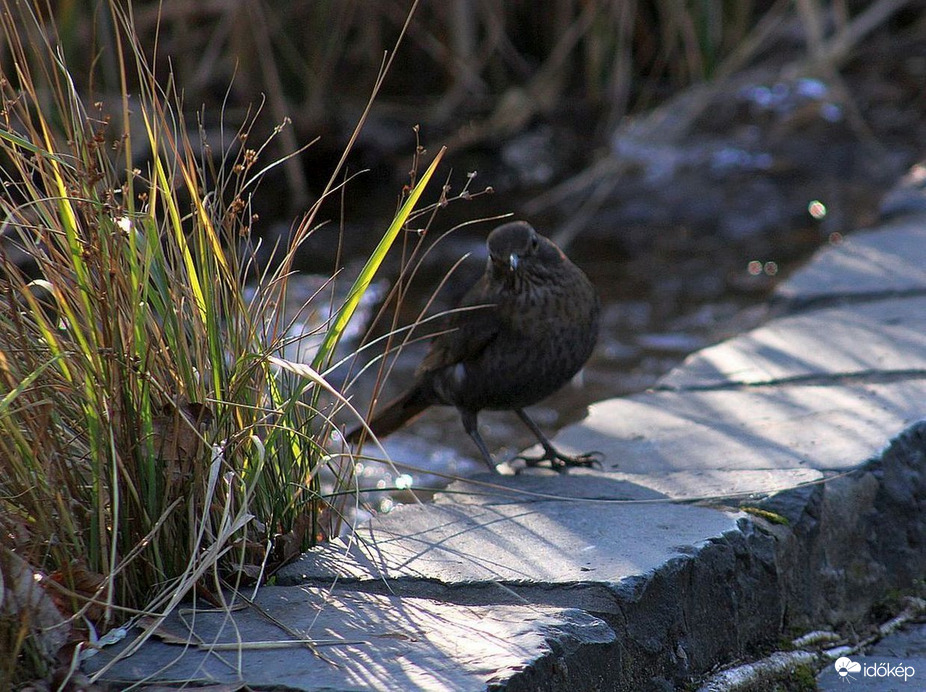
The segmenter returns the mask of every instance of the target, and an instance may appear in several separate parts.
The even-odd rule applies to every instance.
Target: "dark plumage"
[[[378,438],[389,434],[433,404],[457,407],[464,427],[493,471],[495,465],[477,426],[477,414],[484,409],[513,410],[538,438],[545,453],[536,459],[525,459],[531,466],[548,459],[556,470],[572,465],[589,466],[595,461],[592,453],[569,457],[557,451],[523,409],[557,391],[584,366],[597,340],[600,308],[597,294],[585,274],[568,259],[558,247],[524,222],[511,222],[493,230],[487,240],[489,257],[483,277],[464,295],[458,310],[448,316],[447,330],[433,339],[430,349],[417,370],[411,387],[376,413],[368,425]],[[365,430],[361,426],[347,434],[348,441],[357,441]]]

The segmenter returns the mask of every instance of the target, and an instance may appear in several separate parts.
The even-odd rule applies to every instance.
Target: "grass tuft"
[[[208,155],[208,141],[192,141],[173,74],[155,74],[136,34],[130,9],[113,0],[102,9],[112,34],[101,38],[99,64],[116,71],[122,94],[114,101],[83,96],[60,50],[54,23],[41,4],[3,2],[2,29],[9,56],[0,78],[0,408],[0,577],[10,597],[0,604],[0,649],[13,653],[0,661],[0,688],[48,676],[64,652],[142,612],[156,621],[192,592],[218,602],[222,584],[254,580],[329,534],[339,492],[323,495],[319,471],[335,457],[328,450],[332,424],[318,405],[323,393],[337,396],[322,374],[360,298],[433,174],[440,154],[413,188],[345,301],[321,330],[321,346],[311,366],[286,360],[287,326],[283,310],[296,241],[277,270],[265,271],[254,290],[245,291],[245,277],[252,271],[250,199],[262,169],[256,166],[263,147],[252,148],[248,140],[256,115],[240,129],[216,169]]]

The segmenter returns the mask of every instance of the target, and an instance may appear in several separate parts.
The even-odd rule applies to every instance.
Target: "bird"
[[[478,414],[483,410],[512,410],[538,440],[544,452],[536,457],[519,456],[531,467],[548,460],[552,468],[560,472],[571,466],[589,467],[598,463],[598,452],[569,456],[556,449],[524,409],[557,391],[580,371],[593,351],[599,332],[600,298],[587,276],[551,241],[522,220],[497,226],[487,237],[488,257],[483,275],[462,297],[457,309],[447,314],[445,327],[431,340],[429,349],[416,371],[411,386],[373,415],[366,426],[360,425],[345,435],[347,441],[354,444],[370,432],[379,439],[395,431],[433,405],[447,405],[457,408],[464,428],[491,470],[498,470],[478,427]]]

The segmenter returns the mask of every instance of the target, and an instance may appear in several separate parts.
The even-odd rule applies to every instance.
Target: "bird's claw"
[[[602,468],[602,460],[605,456],[600,452],[596,451],[570,456],[551,449],[536,457],[530,457],[523,455],[519,455],[513,458],[523,460],[527,467],[536,467],[545,461],[549,461],[552,469],[562,474],[568,467]]]

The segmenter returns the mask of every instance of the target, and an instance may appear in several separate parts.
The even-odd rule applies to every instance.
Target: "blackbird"
[[[570,457],[557,450],[523,409],[562,388],[583,366],[592,352],[598,336],[600,306],[596,291],[584,273],[570,261],[556,245],[525,222],[519,221],[498,226],[487,238],[488,259],[484,274],[462,299],[459,308],[448,315],[446,328],[432,340],[429,351],[416,371],[412,386],[377,412],[367,425],[378,438],[389,434],[432,405],[456,406],[464,427],[493,471],[496,467],[476,424],[480,410],[513,410],[538,439],[545,453],[535,458],[520,457],[532,466],[546,460],[559,472],[568,466],[591,466],[596,461],[594,452]],[[361,425],[345,436],[350,443],[361,438],[365,430]]]

